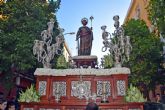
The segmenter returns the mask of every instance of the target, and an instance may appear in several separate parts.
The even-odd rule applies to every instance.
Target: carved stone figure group
[[[50,20],[47,24],[48,27],[47,30],[43,30],[41,33],[41,36],[42,40],[35,40],[34,43],[33,50],[33,54],[36,55],[36,56],[38,60],[38,61],[43,63],[44,68],[50,68],[51,66],[50,61],[51,63],[51,61],[54,57],[55,54],[60,54],[62,53],[62,49],[60,47],[63,42],[64,42],[64,38],[63,34],[64,30],[60,28],[59,29],[60,33],[59,31],[59,35],[56,36],[55,40],[55,44],[52,44],[53,29],[54,27],[54,19],[50,19]]]

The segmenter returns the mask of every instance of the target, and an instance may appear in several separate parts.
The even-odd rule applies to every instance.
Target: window
[[[134,18],[135,20],[140,19],[140,10],[141,12],[140,7],[139,5],[136,7],[135,14]]]

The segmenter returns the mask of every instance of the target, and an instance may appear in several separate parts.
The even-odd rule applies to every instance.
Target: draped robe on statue
[[[78,31],[76,37],[77,42],[80,37],[80,45],[78,47],[78,55],[90,55],[91,53],[92,43],[93,37],[93,33],[90,28],[86,26],[81,26],[83,27],[80,27]]]

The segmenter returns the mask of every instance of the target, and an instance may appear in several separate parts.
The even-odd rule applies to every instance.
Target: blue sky
[[[129,8],[129,6],[131,2],[131,0],[61,0],[61,3],[60,8],[56,14],[60,27],[64,28],[65,29],[65,33],[70,32],[74,32],[76,33],[79,27],[82,26],[81,23],[81,19],[84,17],[88,18],[91,16],[95,17],[94,18],[92,25],[93,23],[93,30],[94,38],[93,42],[92,51],[91,55],[95,55],[98,57],[98,61],[100,61],[100,59],[102,56],[107,54],[109,52],[102,52],[101,49],[103,45],[102,42],[103,41],[102,38],[101,33],[102,35],[102,31],[100,27],[103,25],[107,25],[108,29],[107,27],[108,32],[112,33],[114,30],[114,26],[113,28],[114,23],[113,19],[112,19],[114,15],[119,15],[120,17],[120,24],[122,24]],[[73,56],[77,55],[76,43],[75,38],[76,40],[76,35],[65,35],[65,41],[66,41]],[[88,26],[91,27],[90,24],[91,26],[90,20],[88,20]]]

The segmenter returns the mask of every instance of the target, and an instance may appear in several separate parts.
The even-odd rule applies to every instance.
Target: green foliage
[[[113,65],[114,64],[113,60],[112,55],[108,54],[109,55],[104,55],[104,65],[103,63],[104,68],[111,68]]]
[[[31,87],[27,89],[26,90],[25,92],[21,92],[20,95],[19,100],[17,101],[22,102],[39,102],[40,100],[40,96],[38,92],[36,90],[34,86],[35,85],[31,85]]]
[[[147,7],[150,19],[154,25],[158,28],[159,32],[161,32],[164,37],[165,37],[165,1],[163,0],[150,0],[149,2],[148,9]]]
[[[65,59],[64,55],[60,55],[57,60],[57,63],[56,68],[59,69],[64,69],[68,68],[68,64]]]
[[[0,71],[7,71],[9,70],[11,65],[13,64],[20,70],[26,70],[30,68],[35,68],[38,64],[36,63],[37,61],[32,52],[33,44],[34,40],[36,39],[40,39],[40,35],[41,31],[47,28],[47,25],[46,25],[49,20],[52,16],[55,20],[54,37],[57,33],[58,35],[58,29],[57,31],[58,24],[56,19],[52,12],[55,12],[59,8],[60,0],[56,2],[52,2],[49,4],[45,2],[42,2],[42,0],[12,0],[3,4],[2,5],[1,11],[4,16],[7,16],[7,19],[3,20],[1,18],[0,23],[0,66]]]
[[[145,102],[148,100],[144,99],[143,95],[137,87],[132,86],[132,84],[129,85],[131,86],[127,89],[125,99],[126,102]]]
[[[3,14],[4,17],[5,15],[5,19],[0,19],[0,70],[3,74],[2,80],[1,78],[0,80],[1,82],[7,90],[10,90],[14,84],[13,83],[13,78],[14,78],[11,70],[11,66],[14,65],[14,68],[19,71],[16,72],[24,71],[28,71],[30,69],[38,67],[39,64],[34,56],[32,51],[34,42],[35,39],[39,39],[40,38],[40,34],[42,30],[47,29],[47,23],[52,16],[55,20],[55,26],[53,35],[55,36],[58,32],[57,30],[58,24],[56,19],[52,12],[55,12],[59,8],[60,0],[59,0],[53,5],[42,1],[44,0],[8,0],[8,2],[1,4],[0,5],[1,9],[0,10],[0,14]],[[50,5],[54,6],[54,9],[50,8]]]
[[[130,67],[131,71],[131,73],[129,81],[135,85],[139,83],[140,82],[142,82],[147,85],[152,83],[152,78],[156,75],[157,71],[157,67],[159,63],[160,57],[160,47],[161,49],[160,43],[161,45],[159,38],[154,35],[155,34],[150,33],[144,21],[138,20],[134,20],[132,19],[126,23],[124,27],[125,31],[125,35],[126,35],[130,36],[132,47],[133,47],[129,63],[125,64]],[[152,84],[151,86],[153,86]]]

